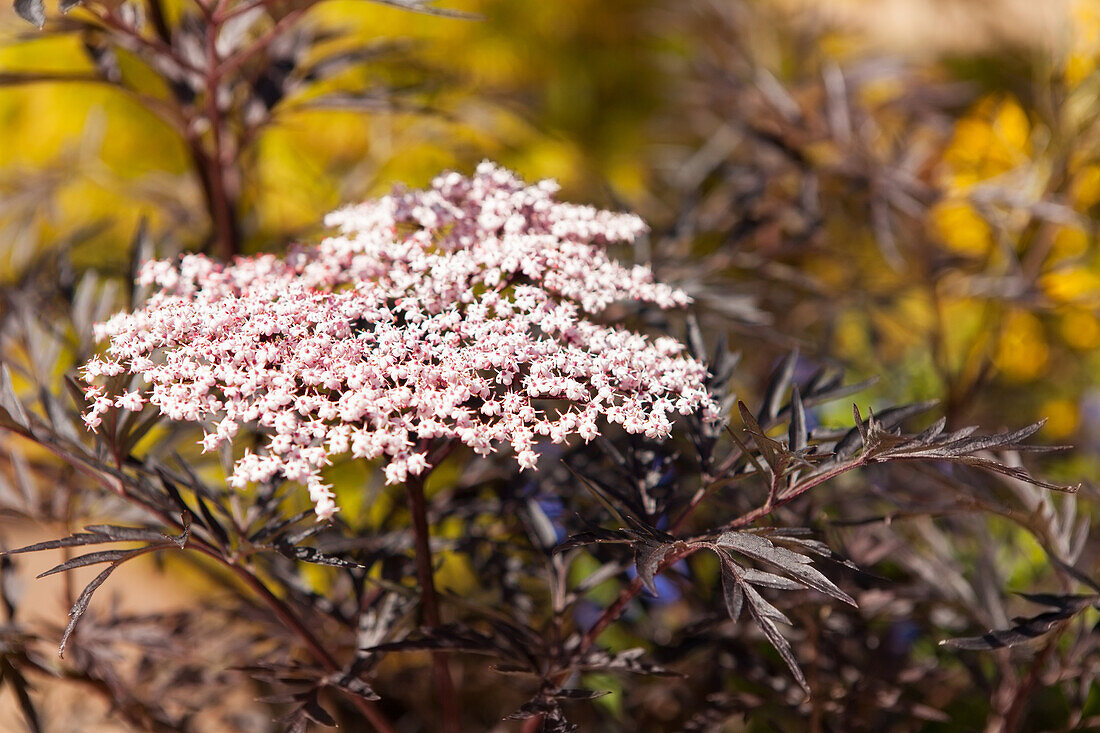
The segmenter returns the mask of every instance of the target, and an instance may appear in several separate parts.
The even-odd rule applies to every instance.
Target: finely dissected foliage
[[[754,730],[1067,730],[1095,724],[1099,644],[1091,630],[1100,589],[1087,568],[1089,520],[1070,486],[1032,476],[1022,462],[1041,424],[989,435],[962,420],[987,383],[994,356],[975,347],[960,368],[933,332],[945,401],[860,410],[869,397],[836,366],[865,356],[816,339],[849,309],[904,300],[906,278],[947,303],[987,291],[1019,308],[1034,305],[1038,257],[958,255],[918,222],[938,198],[922,135],[942,129],[958,99],[916,78],[876,117],[863,104],[879,68],[813,67],[804,79],[779,78],[749,51],[751,3],[639,3],[638,14],[668,12],[668,32],[707,43],[674,44],[692,70],[673,91],[669,124],[691,142],[665,162],[669,174],[651,198],[671,211],[649,234],[638,217],[556,202],[553,184],[528,185],[493,165],[332,213],[324,223],[338,234],[282,255],[237,256],[246,240],[262,248],[249,195],[260,137],[293,108],[396,108],[417,85],[343,85],[395,49],[343,47],[317,25],[297,25],[316,2],[102,3],[89,0],[54,29],[79,35],[95,71],[81,76],[0,73],[0,84],[84,80],[122,90],[166,122],[184,143],[203,192],[202,208],[135,235],[132,286],[71,266],[66,257],[42,257],[0,294],[0,510],[21,520],[64,522],[67,535],[0,554],[0,674],[32,731],[66,723],[42,691],[72,685],[106,699],[117,726],[154,731],[368,730],[718,730],[733,717]],[[24,552],[65,552],[43,576],[94,573],[67,592],[71,614],[52,625],[29,619],[15,579]],[[106,598],[154,556],[191,597],[178,612],[126,614]],[[1038,252],[1061,212],[1055,193],[1030,209],[1026,237]],[[992,182],[969,197],[986,216],[1005,206]],[[834,227],[843,218],[861,221],[871,259]],[[883,370],[882,394],[907,394],[911,376]],[[17,10],[38,25],[47,10],[39,0],[19,0]],[[958,295],[958,262],[985,279]],[[882,119],[902,125],[897,145],[883,145]],[[193,246],[219,253],[151,260]],[[864,280],[894,268],[877,292]],[[401,8],[431,11],[431,3],[394,0]]]
[[[494,659],[493,669],[513,675],[532,697],[510,716],[550,732],[572,730],[564,704],[599,697],[600,689],[566,686],[579,674],[610,671],[662,676],[678,670],[644,658],[644,649],[603,649],[600,640],[644,589],[659,594],[657,579],[700,552],[720,558],[712,613],[722,606],[740,630],[750,621],[806,693],[814,690],[784,626],[799,625],[780,608],[785,594],[810,591],[858,608],[860,598],[815,567],[813,559],[857,568],[800,525],[775,522],[799,499],[847,472],[881,464],[933,462],[952,483],[948,466],[971,467],[1050,489],[1062,489],[998,459],[995,452],[1020,451],[1039,425],[995,436],[945,428],[943,419],[912,435],[901,426],[932,407],[926,404],[885,410],[839,432],[810,431],[812,408],[853,391],[827,370],[796,381],[797,353],[777,367],[757,412],[737,401],[742,429],[727,425],[736,360],[721,344],[710,356],[697,326],[687,331],[697,362],[669,337],[654,342],[621,328],[597,326],[584,317],[617,301],[656,309],[684,301],[683,294],[654,282],[648,269],[616,266],[603,252],[605,242],[640,232],[637,219],[551,202],[549,184],[528,188],[506,172],[485,164],[471,180],[447,173],[427,192],[401,193],[336,215],[345,233],[282,259],[264,255],[224,265],[197,256],[146,265],[141,280],[160,287],[141,310],[114,316],[98,332],[111,338],[107,355],[87,361],[83,375],[106,385],[71,389],[81,415],[41,391],[41,412],[24,408],[4,370],[2,424],[82,469],[153,521],[138,525],[103,525],[13,553],[131,541],[137,548],[98,550],[69,559],[45,574],[107,564],[74,601],[61,652],[80,644],[79,625],[94,595],[119,565],[151,552],[190,551],[227,570],[291,632],[280,653],[236,660],[263,684],[294,691],[272,699],[291,704],[290,727],[337,721],[321,702],[330,689],[353,705],[341,717],[390,731],[377,665],[386,654],[429,649],[439,710],[417,713],[423,725],[466,726],[458,700],[471,693],[454,687],[447,655],[467,651]],[[404,483],[409,499],[417,584],[411,587],[406,519],[392,514],[374,531],[341,522],[319,471],[330,455],[383,459],[387,482]],[[190,431],[155,439],[143,458],[137,449],[157,424],[205,421],[213,427],[200,441],[206,451],[247,435],[266,436],[263,450],[238,460],[230,489],[215,489],[197,477],[203,453],[162,463],[157,441],[176,442]],[[510,461],[486,472],[476,455],[456,483],[427,504],[423,479],[460,443],[483,455],[509,441],[521,469],[533,466],[535,448],[563,459],[565,475],[544,466],[529,479]],[[447,517],[464,526],[447,551],[470,562],[493,605],[436,592],[429,527]],[[326,594],[307,590],[289,560],[336,568],[347,575]],[[305,525],[309,512],[286,515],[282,480],[306,481],[322,524]],[[601,608],[582,614],[590,592],[633,564],[635,577]],[[1049,599],[1074,610],[992,637],[1010,643],[1033,626],[1046,631],[1092,603]],[[691,459],[675,451],[669,416],[686,412]],[[550,519],[548,500],[577,510],[577,522]],[[89,450],[74,422],[95,428],[99,449]],[[563,276],[582,267],[605,275],[586,291],[583,275]],[[587,555],[604,565],[572,579],[577,563]],[[595,441],[597,417],[622,428]],[[301,643],[313,662],[294,662],[293,647]],[[600,548],[629,545],[634,561]],[[409,624],[418,605],[424,625]],[[130,386],[141,375],[152,387]],[[720,710],[753,708],[743,701]]]
[[[97,331],[110,339],[107,359],[92,359],[83,369],[86,381],[139,374],[152,389],[110,394],[97,385],[84,390],[92,404],[83,420],[94,430],[111,408],[138,413],[147,400],[170,419],[210,422],[202,447],[211,451],[236,434],[241,423],[257,423],[271,435],[264,454],[246,453],[229,481],[239,488],[280,476],[307,484],[319,518],[330,518],[336,507],[320,471],[341,453],[371,460],[385,456],[387,482],[400,483],[433,467],[430,451],[457,440],[483,455],[509,443],[521,468],[536,467],[535,441],[547,438],[557,445],[575,435],[587,441],[597,436],[603,419],[650,438],[668,438],[674,417],[702,411],[713,420],[717,409],[704,388],[705,367],[679,354],[685,347],[667,336],[653,342],[622,328],[600,326],[587,318],[623,298],[667,307],[687,302],[686,295],[654,281],[647,267],[625,268],[606,258],[605,243],[631,239],[644,229],[638,218],[556,203],[550,181],[529,188],[509,173],[486,162],[471,180],[452,173],[438,178],[430,191],[399,194],[330,215],[345,233],[283,260],[261,255],[224,266],[190,255],[177,266],[164,262],[146,263],[140,281],[161,287],[139,312],[118,314]]]

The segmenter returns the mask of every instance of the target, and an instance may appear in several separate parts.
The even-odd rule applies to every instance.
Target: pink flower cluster
[[[428,448],[435,441],[459,441],[481,455],[509,443],[521,470],[536,466],[538,441],[592,440],[602,419],[653,438],[668,436],[674,415],[701,411],[711,418],[717,409],[704,388],[705,367],[682,353],[683,345],[668,336],[653,340],[618,327],[599,325],[589,319],[613,302],[630,299],[671,307],[689,302],[684,293],[654,281],[648,267],[623,267],[607,257],[605,243],[631,240],[645,229],[639,218],[555,201],[556,185],[546,180],[529,187],[509,172],[484,162],[471,179],[447,172],[426,191],[404,191],[335,212],[325,220],[341,233],[281,259],[267,254],[221,264],[198,255],[145,263],[139,281],[159,287],[140,311],[120,313],[97,327],[97,338],[110,340],[106,353],[83,366],[90,408],[83,418],[93,431],[109,409],[139,410],[148,401],[170,419],[205,423],[205,451],[232,440],[241,426],[252,426],[268,436],[262,452],[244,452],[229,482],[238,487],[280,476],[307,485],[319,518],[330,517],[337,507],[321,472],[337,454],[384,460],[387,482],[398,483],[429,469]],[[146,388],[111,396],[98,381],[121,374],[142,375]]]

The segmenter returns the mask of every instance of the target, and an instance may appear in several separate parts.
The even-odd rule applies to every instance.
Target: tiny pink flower
[[[539,454],[531,450],[523,450],[518,453],[517,460],[520,469],[523,470],[536,467],[539,456]]]
[[[145,401],[138,391],[131,391],[125,393],[114,401],[114,405],[119,408],[125,409],[134,412],[140,411]]]

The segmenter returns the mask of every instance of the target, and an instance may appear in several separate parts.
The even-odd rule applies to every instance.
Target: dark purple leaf
[[[84,527],[85,531],[102,536],[108,541],[130,541],[153,542],[161,541],[168,539],[175,541],[176,538],[169,537],[160,531],[150,527],[131,527],[112,525],[90,525]]]
[[[0,424],[6,427],[17,428],[21,432],[25,430],[29,424],[29,420],[14,390],[10,372],[6,364],[0,363],[0,409]],[[31,0],[36,1],[39,8],[41,7],[41,0]],[[16,5],[17,11],[20,4],[18,0]]]
[[[801,590],[806,586],[797,581],[781,576],[751,568],[747,568],[742,570],[740,574],[743,581],[755,585],[780,590]]]
[[[270,537],[275,536],[287,528],[297,524],[306,518],[314,516],[315,512],[313,509],[308,509],[286,518],[282,519],[263,526],[248,538],[251,543],[259,543]]]
[[[294,546],[281,543],[274,546],[279,553],[287,557],[313,564],[335,567],[348,568],[362,568],[367,567],[359,563],[324,553],[312,547]]]
[[[91,581],[83,590],[69,612],[70,619],[59,643],[58,656],[63,657],[68,642],[78,622],[85,612],[94,593],[106,580],[114,570],[118,567],[118,563],[112,563]]]
[[[750,585],[742,585],[750,612],[753,616],[758,626],[786,664],[801,687],[809,694],[810,690],[806,679],[795,657],[790,644],[787,640],[778,630],[775,621],[791,624],[786,616],[760,596]]]
[[[303,702],[302,709],[305,716],[309,720],[315,723],[328,727],[336,727],[336,721],[319,703],[317,692],[313,690],[313,693]]]
[[[43,728],[39,716],[30,695],[31,686],[17,667],[9,662],[6,658],[0,657],[0,682],[6,682],[15,694],[20,710],[26,723],[27,729],[31,733],[43,733]]]
[[[22,595],[22,587],[17,574],[14,569],[15,563],[6,555],[0,555],[0,600],[3,604],[7,617],[7,622],[12,624]]]
[[[743,401],[738,401],[738,407],[746,428],[752,437],[765,461],[774,472],[780,461],[780,456],[786,453],[785,448],[778,442],[767,436],[765,432]]]
[[[142,549],[132,550],[107,550],[90,553],[73,558],[50,569],[36,576],[40,578],[77,568],[105,562],[116,563],[124,560],[137,553],[141,553]]]
[[[611,530],[600,528],[594,528],[571,536],[555,547],[553,551],[555,554],[564,552],[572,548],[598,543],[614,543],[618,544],[635,542],[639,539],[634,533],[618,530]]]
[[[72,536],[55,540],[45,541],[13,550],[4,551],[3,555],[10,555],[35,552],[54,549],[95,544],[102,544],[118,541],[108,536],[96,533],[77,533]],[[157,533],[159,540],[163,538]]]
[[[590,700],[599,698],[611,693],[606,690],[593,690],[573,688],[564,688],[548,693],[555,698],[565,700]]]
[[[744,599],[744,593],[737,579],[732,562],[724,553],[720,555],[722,571],[722,581],[723,591],[726,607],[731,619],[737,621],[740,615]]]
[[[733,550],[741,554],[778,567],[803,585],[818,591],[831,597],[856,606],[856,602],[850,596],[810,565],[810,558],[777,545],[756,533],[732,531],[724,533],[715,541],[717,545]]]
[[[19,16],[28,22],[40,29],[44,26],[46,18],[43,0],[15,0],[14,7]]]
[[[616,671],[647,675],[666,676],[680,676],[678,673],[654,663],[643,661],[645,650],[641,648],[634,648],[614,653],[596,649],[589,650],[581,660],[574,664],[573,668],[584,671]]]
[[[653,596],[658,595],[654,577],[660,564],[671,549],[668,545],[644,542],[639,542],[634,546],[635,552],[635,564],[638,576]]]
[[[332,686],[337,688],[346,693],[354,695],[368,701],[375,701],[381,699],[379,695],[373,690],[367,682],[355,676],[349,675],[345,676],[331,682]]]
[[[762,423],[769,423],[778,416],[786,394],[791,385],[799,354],[797,348],[789,353],[771,375],[761,409],[758,415],[758,421]]]
[[[1100,605],[1100,596],[1094,595],[1081,596],[1077,595],[1058,596],[1053,594],[1038,594],[1031,596],[1024,596],[1042,605],[1053,606],[1056,610],[1045,612],[1031,617],[1014,619],[1016,625],[1000,630],[992,630],[981,636],[941,640],[941,645],[964,650],[988,650],[1007,647],[1013,647],[1033,641],[1063,627],[1071,619],[1086,609]]]
[[[791,402],[791,414],[788,432],[788,445],[790,450],[800,451],[807,447],[808,439],[805,410],[798,387],[796,384],[792,389]]]

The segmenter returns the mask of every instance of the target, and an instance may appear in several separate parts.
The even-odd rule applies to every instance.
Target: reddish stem
[[[230,171],[233,161],[229,160],[223,142],[223,126],[219,104],[218,93],[225,71],[218,56],[216,44],[221,25],[211,20],[207,22],[206,35],[207,68],[204,77],[206,104],[206,116],[210,127],[212,150],[207,159],[206,175],[208,179],[207,202],[213,225],[215,238],[215,250],[222,259],[227,261],[240,252],[240,236],[237,224],[235,192],[231,191]]]
[[[434,572],[424,490],[424,476],[410,476],[406,479],[406,489],[413,526],[418,578],[421,586],[422,613],[425,624],[433,630],[442,626],[438,597],[434,583]],[[459,708],[446,654],[436,650],[432,655],[434,681],[441,708],[442,718],[442,730],[446,733],[459,733]]]

